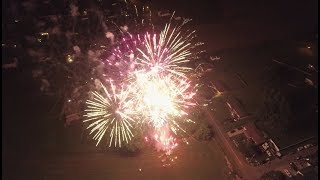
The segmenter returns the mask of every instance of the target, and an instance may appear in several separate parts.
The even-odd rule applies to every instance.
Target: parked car
[[[292,177],[291,173],[286,169],[284,169],[284,172],[288,177]]]
[[[299,147],[298,146],[297,151],[300,151],[304,149],[304,147]]]
[[[296,160],[302,159],[300,158],[303,156],[300,156],[296,157]]]
[[[306,149],[313,146],[312,144],[308,144],[303,147]]]

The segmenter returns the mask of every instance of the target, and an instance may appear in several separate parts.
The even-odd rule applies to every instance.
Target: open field
[[[116,152],[108,152],[100,153],[96,152],[76,153],[53,153],[46,155],[37,154],[32,156],[21,157],[18,164],[14,164],[10,162],[6,162],[6,169],[15,166],[15,172],[6,172],[4,168],[4,177],[12,178],[37,179],[80,179],[167,179],[199,179],[203,180],[210,179],[224,179],[226,168],[224,160],[224,156],[220,149],[214,141],[205,143],[192,142],[188,145],[180,144],[174,153],[177,157],[176,161],[172,163],[170,167],[163,167],[159,157],[160,153],[153,151],[144,152],[135,157],[129,157],[121,155]]]

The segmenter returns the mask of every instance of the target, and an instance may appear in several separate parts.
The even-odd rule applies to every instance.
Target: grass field
[[[153,151],[144,152],[135,157],[129,157],[121,155],[117,152],[91,153],[53,153],[45,157],[38,155],[20,160],[19,165],[15,164],[15,171],[20,173],[5,173],[5,177],[33,179],[66,179],[92,179],[96,180],[101,179],[144,179],[148,180],[153,179],[188,179],[192,180],[197,179],[201,180],[218,179],[225,179],[227,171],[224,160],[224,156],[220,149],[214,141],[208,142],[200,142],[190,141],[189,145],[181,144],[173,154],[178,158],[168,167],[163,167],[159,157],[160,153]],[[6,168],[10,167],[7,163]]]

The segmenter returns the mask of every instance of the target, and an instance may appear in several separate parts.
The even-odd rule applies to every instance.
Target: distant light
[[[18,47],[16,46],[18,45],[14,45],[14,48]]]
[[[15,23],[18,23],[20,21],[16,19],[15,18]]]
[[[39,34],[42,36],[48,36],[50,34],[46,32],[44,32]]]
[[[312,47],[308,46],[307,48],[310,49]]]
[[[71,55],[67,55],[67,61],[68,63],[72,63],[73,61],[72,56]]]
[[[140,173],[142,170],[140,167],[139,169]]]
[[[41,42],[41,38],[36,39],[39,41],[37,42]]]
[[[6,45],[2,43],[3,48],[4,46]]]
[[[70,98],[68,101],[69,102],[71,102]]]

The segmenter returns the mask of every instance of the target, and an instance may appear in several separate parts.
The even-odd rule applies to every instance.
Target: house
[[[81,107],[80,109],[79,103],[75,102],[70,99],[64,103],[63,111],[64,113],[64,126],[66,127],[72,125],[74,123],[80,122],[82,117],[81,116],[80,112],[79,114]]]
[[[75,122],[79,122],[81,119],[79,115],[75,113],[74,114],[66,115],[65,120],[65,124],[64,125],[65,127],[71,125],[71,123]]]
[[[244,134],[246,138],[252,141],[256,145],[260,145],[264,146],[266,145],[262,144],[266,142],[266,139],[262,134],[256,127],[254,124],[255,123],[249,123],[245,125],[245,126],[237,128],[227,132],[227,133],[230,138],[234,136],[241,135],[239,134]],[[270,147],[270,145],[267,145],[266,149]]]
[[[243,127],[239,127],[241,128],[234,129],[228,132],[227,133],[229,137],[230,138],[237,135],[244,133],[245,130],[247,130]]]
[[[281,157],[280,149],[278,147],[274,142],[272,139],[268,139],[268,141],[266,141],[266,142],[262,144],[260,148],[261,148],[262,152],[266,152],[269,156],[274,156]]]

